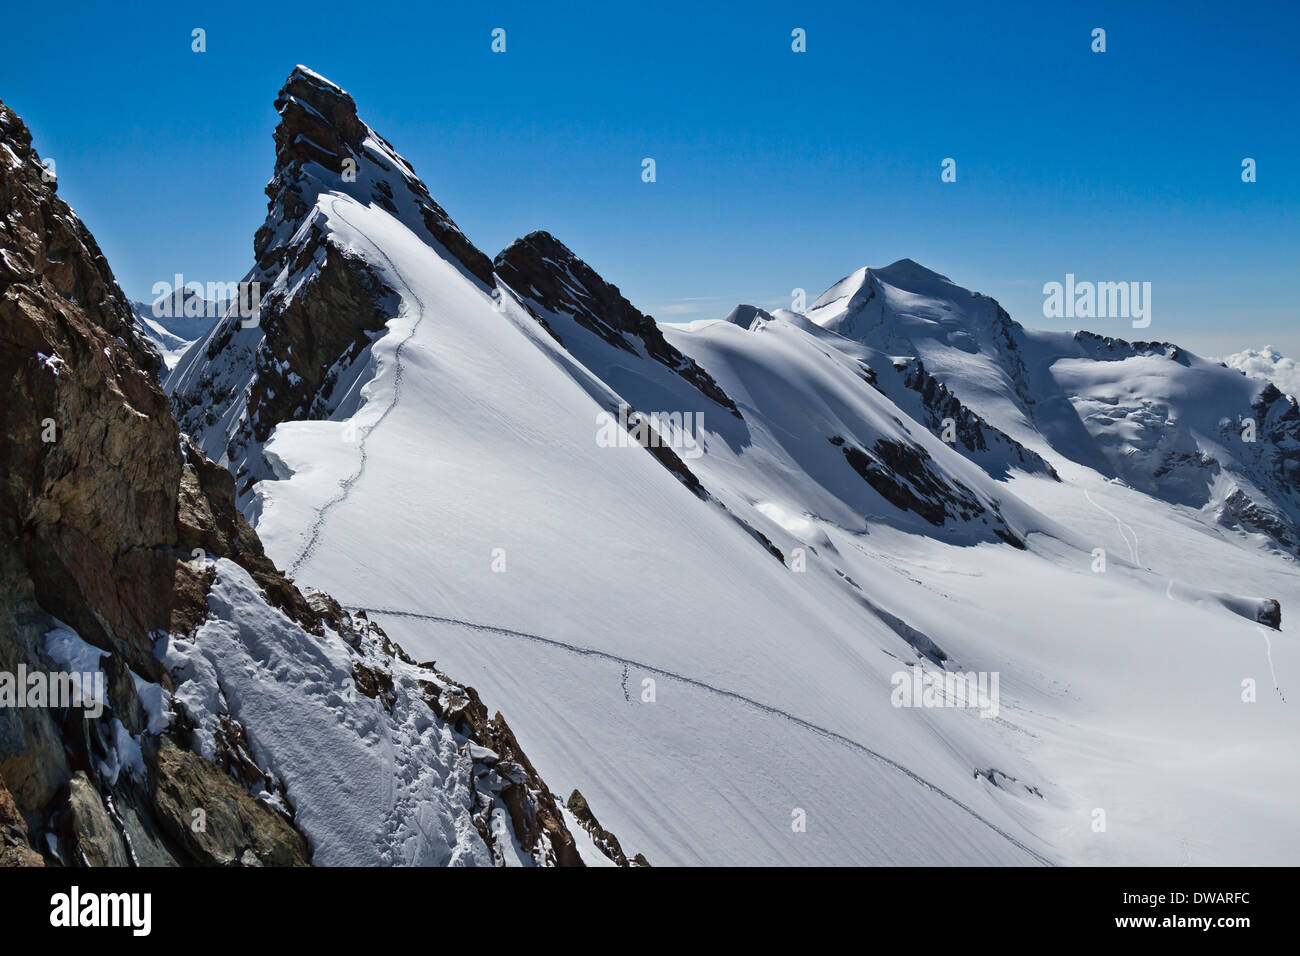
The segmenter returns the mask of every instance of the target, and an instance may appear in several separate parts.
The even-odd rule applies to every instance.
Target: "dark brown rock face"
[[[103,648],[121,651],[140,673],[153,673],[157,667],[136,636],[167,625],[173,560],[166,550],[175,544],[176,490],[181,468],[178,430],[152,374],[156,358],[135,336],[129,306],[92,237],[43,176],[27,130],[13,112],[0,104],[0,136],[19,162],[0,157],[0,309],[0,380],[6,396],[0,410],[0,534],[29,570],[39,604]]]
[[[257,799],[218,766],[175,745],[169,738],[163,738],[153,768],[153,785],[156,791],[155,805],[165,832],[203,865],[224,866],[239,865],[306,866],[310,857],[306,841],[286,819]]]
[[[693,384],[702,393],[737,417],[741,417],[734,402],[704,369],[667,342],[653,318],[640,312],[621,293],[549,233],[537,230],[514,242],[497,256],[494,265],[500,279],[523,298],[535,318],[551,331],[536,306],[551,312],[571,314],[581,326],[615,347],[637,355],[634,342],[639,343],[651,357]]]
[[[588,833],[599,850],[618,865],[623,867],[636,866],[649,866],[648,862],[642,854],[638,853],[630,861],[625,854],[617,837],[611,832],[601,826],[581,792],[575,788],[565,804],[579,823]]]
[[[371,340],[397,311],[396,296],[384,286],[363,261],[345,254],[315,231],[303,254],[318,263],[315,277],[295,297],[272,297],[264,314],[266,338],[257,356],[258,375],[248,399],[253,438],[263,443],[276,425],[284,421],[318,418],[328,414],[338,369],[352,363]]]
[[[132,734],[144,731],[145,716],[129,672],[166,685],[170,682],[153,653],[153,638],[177,625],[193,628],[207,616],[207,581],[187,563],[195,549],[242,563],[288,614],[318,626],[301,595],[278,574],[234,504],[233,480],[183,439],[154,375],[156,356],[136,338],[129,308],[94,240],[47,180],[22,121],[0,103],[0,239],[0,371],[7,397],[0,409],[0,589],[9,613],[0,619],[0,666],[7,670],[49,671],[42,639],[57,617],[103,651],[109,709],[102,720],[119,718]],[[115,866],[130,863],[125,843],[96,782],[87,774],[104,736],[104,724],[76,711],[65,714],[46,708],[7,708],[0,712],[0,772],[13,805],[30,825],[54,817],[66,863]]]
[[[62,813],[63,834],[72,859],[87,866],[100,867],[124,867],[129,865],[129,858],[124,840],[112,820],[99,793],[84,772],[79,772],[70,782],[68,801]]]

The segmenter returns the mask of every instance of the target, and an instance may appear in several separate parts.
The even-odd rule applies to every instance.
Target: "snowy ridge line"
[[[574,645],[532,633],[453,618],[396,609],[346,606],[347,611],[408,618],[457,625],[475,630],[520,638],[585,656],[598,658],[638,668],[660,676],[696,687],[711,693],[738,701],[768,714],[782,718],[814,733],[854,749],[903,774],[915,782],[948,801],[1045,866],[1055,866],[1053,862],[1019,840],[940,787],[932,783],[898,762],[844,735],[770,705],[697,679],[596,649]]]
[[[401,354],[407,343],[413,338],[425,315],[425,306],[408,286],[406,290],[419,306],[419,313],[408,334],[397,346],[394,352],[394,379],[392,400],[377,420],[362,433],[358,440],[360,455],[360,463],[356,472],[340,482],[340,491],[319,508],[308,541],[288,569],[287,576],[294,579],[303,564],[312,557],[321,535],[329,511],[346,500],[355,484],[364,474],[367,462],[366,443],[372,431],[379,427],[397,405],[403,377]],[[353,229],[354,233],[364,238],[378,256],[386,262],[395,277],[399,274],[397,267],[378,245],[371,240],[340,212],[336,203],[331,200],[328,214],[336,216]]]

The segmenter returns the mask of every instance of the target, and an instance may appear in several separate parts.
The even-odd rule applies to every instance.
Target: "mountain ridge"
[[[415,659],[473,677],[482,704],[502,704],[537,776],[582,786],[565,807],[530,783],[531,806],[565,824],[579,856],[614,852],[604,823],[658,864],[1135,862],[1287,857],[1283,801],[1295,775],[1234,745],[1281,746],[1296,729],[1282,701],[1295,651],[1261,629],[1286,633],[1295,587],[1293,564],[1214,519],[1218,503],[1268,530],[1274,493],[1288,487],[1294,414],[1279,396],[1173,346],[1023,329],[994,301],[910,260],[850,273],[802,314],[738,307],[727,320],[660,326],[553,235],[535,230],[502,250],[485,280],[425,222],[427,187],[361,120],[341,88],[300,67],[278,97],[277,164],[251,279],[268,283],[257,324],[231,316],[190,349],[166,385],[184,427],[234,478],[223,491],[320,615],[319,587],[391,656],[373,665],[368,650],[354,681],[403,746],[400,778],[463,763],[401,718],[420,680]],[[213,600],[235,612],[167,657],[186,672],[197,741],[217,740],[211,686],[228,685],[254,728],[272,704],[241,676],[261,659],[292,661],[281,682],[339,673],[337,651],[270,623],[236,568],[216,562]],[[397,858],[402,827],[365,793],[326,794],[300,773],[291,740],[257,763],[285,782],[326,861]],[[1276,693],[1245,709],[1222,675],[1252,674],[1265,655]],[[1263,447],[1242,454],[1217,420],[1244,402]],[[977,688],[958,705],[899,701],[899,689],[934,684]],[[1214,814],[1224,842],[1188,847],[1184,824]],[[1097,840],[1081,807],[1111,807],[1115,839]],[[356,820],[384,819],[382,845],[360,845]],[[510,859],[487,811],[483,847]],[[364,710],[317,720],[333,736]],[[335,751],[368,766],[347,734]],[[468,749],[473,780],[494,762]]]
[[[0,494],[0,673],[5,695],[13,673],[83,679],[72,698],[0,707],[0,815],[5,825],[2,865],[235,866],[381,863],[580,864],[603,853],[582,829],[578,840],[499,712],[492,717],[474,691],[430,664],[416,664],[363,614],[352,615],[320,591],[300,590],[280,572],[237,507],[234,480],[180,431],[157,380],[159,361],[91,235],[46,179],[24,123],[0,102],[0,370],[12,388],[0,414],[0,450],[7,477]],[[339,782],[385,779],[392,803]]]

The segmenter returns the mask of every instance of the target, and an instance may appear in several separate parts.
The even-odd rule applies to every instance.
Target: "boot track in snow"
[[[531,633],[453,618],[396,609],[348,606],[348,611],[415,619],[455,625],[483,632],[519,638],[557,648],[582,656],[593,657],[636,668],[701,689],[710,693],[735,700],[768,714],[784,719],[812,732],[862,753],[902,774],[951,803],[1045,866],[1055,865],[1048,859],[990,821],[949,793],[898,762],[844,735],[770,705],[697,679],[603,651],[571,644]]]
[[[349,477],[340,481],[340,491],[319,508],[307,542],[288,570],[288,577],[294,578],[302,566],[313,556],[329,512],[348,498],[353,487],[363,476],[367,462],[366,443],[371,433],[380,426],[397,405],[403,380],[402,351],[414,336],[425,316],[425,305],[407,284],[406,291],[418,306],[418,314],[407,336],[399,343],[394,351],[394,375],[392,400],[376,421],[359,436],[360,462],[358,469]],[[385,261],[395,276],[400,274],[392,260],[371,239],[365,239],[378,256]],[[329,213],[353,228],[357,235],[365,236],[332,203]]]

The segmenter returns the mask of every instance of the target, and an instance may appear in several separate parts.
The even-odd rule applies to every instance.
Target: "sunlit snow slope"
[[[1253,622],[1261,597],[1298,607],[1294,563],[1209,527],[1195,508],[1166,503],[1116,483],[1046,438],[984,336],[1001,322],[996,303],[951,317],[942,352],[901,331],[877,342],[859,324],[821,321],[860,289],[832,291],[807,319],[792,313],[663,329],[669,352],[643,324],[635,336],[565,310],[615,301],[567,263],[541,257],[574,295],[550,299],[511,272],[491,286],[413,221],[315,166],[307,207],[297,214],[348,260],[360,261],[388,295],[391,313],[351,367],[347,401],[326,402],[243,443],[246,504],[271,555],[297,579],[370,614],[411,653],[474,683],[489,707],[505,710],[523,746],[556,793],[578,786],[605,825],[653,864],[955,864],[1296,862],[1300,841],[1290,810],[1300,777],[1293,754],[1300,669],[1289,617],[1278,632]],[[601,443],[602,417],[624,403],[643,411],[703,412],[696,443],[676,448],[698,491],[637,443]],[[891,678],[916,671],[997,673],[996,708],[895,707]],[[984,421],[974,451],[945,442],[930,428],[908,359],[918,359]],[[208,438],[221,449],[245,407],[235,401]],[[200,342],[181,363],[190,383],[205,376]],[[944,323],[950,303],[930,294],[924,319]],[[253,367],[225,379],[255,391]],[[1257,681],[1258,702],[1242,703],[1244,679]]]

